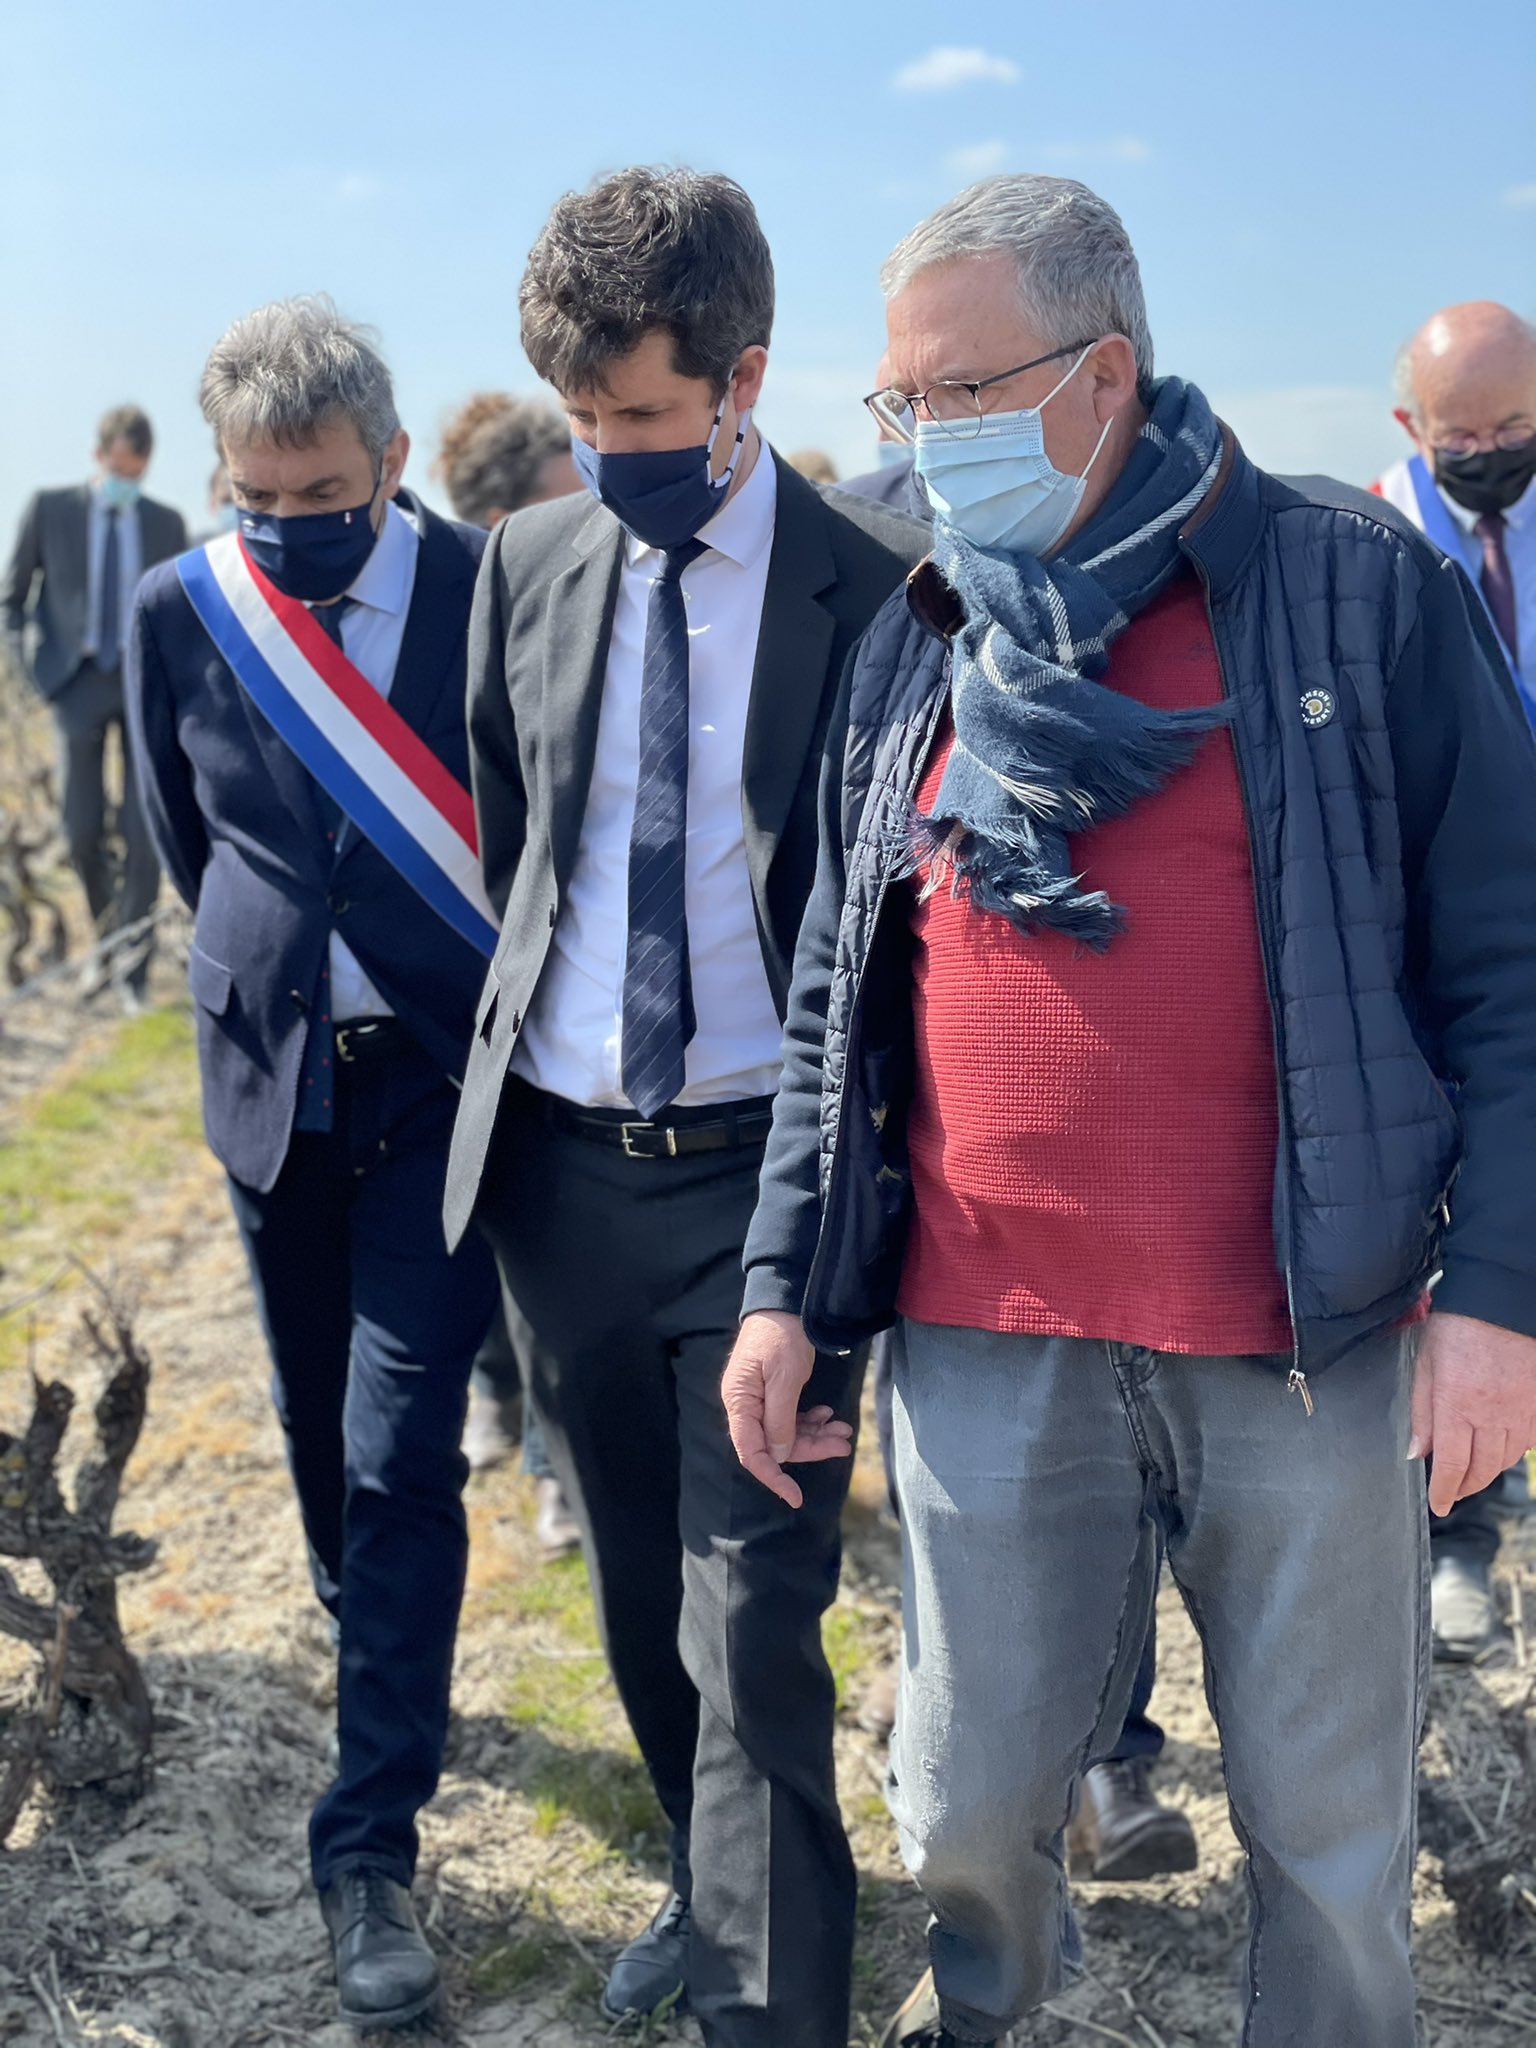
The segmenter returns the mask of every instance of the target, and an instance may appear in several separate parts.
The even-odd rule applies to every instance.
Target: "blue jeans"
[[[904,1526],[904,1657],[889,1789],[905,1860],[934,1908],[931,1955],[944,2022],[961,2043],[994,2042],[1075,1973],[1080,1951],[1063,1868],[1063,1831],[1082,1772],[1110,1752],[1127,1710],[1156,1584],[1159,1538],[1201,1636],[1234,1824],[1247,1852],[1252,1906],[1244,2048],[1294,2048],[1298,2042],[1405,2048],[1416,2039],[1409,1942],[1417,1748],[1428,1676],[1426,1511],[1422,1470],[1406,1461],[1412,1334],[1367,1339],[1316,1383],[1314,1416],[1285,1387],[1290,1358],[1186,1357],[1079,1339],[1012,1337],[904,1322],[893,1336],[894,1447]]]
[[[1145,1638],[1126,1715],[1118,1736],[1103,1761],[1124,1762],[1139,1760],[1154,1762],[1162,1753],[1166,1737],[1160,1725],[1151,1718],[1149,1710],[1156,1680],[1156,1603],[1148,1611]],[[891,1513],[900,1519],[900,1505],[896,1482],[893,1437],[893,1385],[890,1337],[877,1338],[873,1352],[873,1387],[876,1421]]]
[[[367,1865],[409,1885],[417,1853],[416,1815],[436,1789],[447,1723],[451,1666],[468,1549],[461,1495],[468,1467],[460,1451],[470,1368],[489,1321],[496,1293],[492,1253],[476,1232],[450,1257],[443,1243],[441,1203],[456,1093],[426,1056],[407,1046],[400,1053],[337,1067],[336,1125],[327,1133],[296,1133],[275,1186],[265,1194],[231,1181],[231,1195],[273,1364],[273,1390],[303,1519],[316,1593],[339,1626],[338,1703],[339,1776],[316,1807],[309,1834],[314,1882],[322,1890],[344,1869]]]

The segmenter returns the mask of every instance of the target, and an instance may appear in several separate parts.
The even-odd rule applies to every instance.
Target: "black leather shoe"
[[[981,2048],[981,2044],[963,2043],[943,2025],[932,1973],[931,1969],[924,1973],[881,2035],[880,2048]]]
[[[1197,1868],[1198,1846],[1190,1822],[1181,1811],[1161,1804],[1151,1791],[1146,1760],[1105,1762],[1091,1767],[1083,1778],[1077,1811],[1069,1831],[1073,1877],[1112,1882],[1132,1882]]]
[[[331,1938],[342,2018],[357,2028],[403,2027],[424,2015],[436,2002],[440,1986],[439,1968],[418,1926],[409,1891],[377,1871],[359,1867],[345,1872],[320,1896],[321,1911]]]
[[[611,2023],[678,2013],[687,2010],[687,1965],[691,1926],[691,1905],[672,1892],[646,1931],[622,1951],[614,1965],[601,2001],[602,2015]]]

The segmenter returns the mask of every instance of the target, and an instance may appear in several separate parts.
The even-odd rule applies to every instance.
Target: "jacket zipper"
[[[1300,1395],[1307,1418],[1315,1414],[1315,1404],[1301,1360],[1300,1332],[1296,1311],[1293,1266],[1294,1252],[1290,1179],[1289,1130],[1279,1038],[1279,1008],[1267,911],[1260,892],[1256,851],[1255,814],[1247,764],[1234,721],[1231,738],[1248,839],[1257,929],[1271,1020],[1271,1038],[1277,1110],[1282,1197],[1283,1275],[1292,1334],[1292,1365],[1287,1380],[1287,1392]],[[1202,586],[1206,616],[1226,701],[1235,705],[1222,659],[1209,578],[1204,564],[1194,553],[1187,553]]]

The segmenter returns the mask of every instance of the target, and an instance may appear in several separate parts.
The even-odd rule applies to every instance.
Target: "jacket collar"
[[[1223,458],[1215,483],[1180,533],[1180,548],[1199,567],[1214,596],[1222,596],[1237,579],[1257,543],[1262,524],[1261,474],[1245,455],[1229,427],[1222,423]],[[946,640],[953,637],[964,621],[960,602],[929,556],[907,578],[907,601],[914,619],[930,634]]]

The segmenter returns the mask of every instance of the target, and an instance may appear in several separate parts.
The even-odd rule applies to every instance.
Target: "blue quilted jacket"
[[[1322,479],[1286,480],[1259,472],[1230,441],[1225,474],[1181,543],[1202,584],[1227,696],[1250,831],[1258,924],[1273,1019],[1280,1138],[1274,1181],[1274,1241],[1296,1328],[1293,1369],[1314,1374],[1410,1305],[1439,1265],[1438,1305],[1536,1336],[1536,747],[1475,594],[1457,569],[1380,500]],[[819,1347],[842,1351],[892,1323],[911,1204],[906,1128],[913,1074],[908,833],[902,828],[947,704],[949,596],[928,564],[881,611],[853,656],[824,765],[819,869],[797,952],[780,1091],[746,1258],[746,1308],[798,1311]],[[1220,1002],[1221,989],[1199,989],[1191,1002]]]

